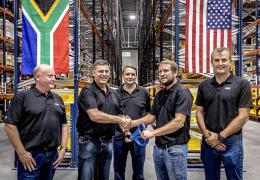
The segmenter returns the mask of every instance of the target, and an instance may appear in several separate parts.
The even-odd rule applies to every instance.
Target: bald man
[[[50,180],[54,177],[55,168],[60,164],[64,157],[66,150],[68,135],[68,129],[63,100],[56,94],[50,91],[50,90],[54,88],[55,76],[54,70],[48,65],[41,64],[34,69],[34,78],[36,82],[36,85],[27,90],[22,91],[16,94],[12,100],[4,121],[5,123],[5,130],[7,135],[19,158],[18,163],[18,172],[17,174],[18,180],[30,179],[31,180]],[[59,152],[56,149],[61,145]]]

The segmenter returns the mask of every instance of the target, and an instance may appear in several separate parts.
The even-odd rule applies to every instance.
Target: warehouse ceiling
[[[139,36],[138,31],[138,27],[140,20],[140,9],[142,1],[143,0],[121,0],[120,2],[122,14],[122,35],[121,33],[122,41],[122,47],[125,48],[137,48],[138,46],[138,42]]]

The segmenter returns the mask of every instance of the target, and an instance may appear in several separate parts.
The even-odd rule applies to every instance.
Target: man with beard
[[[82,89],[79,98],[78,107],[79,105],[79,115],[77,124],[79,151],[78,178],[80,180],[108,180],[109,178],[110,167],[112,156],[112,136],[114,135],[116,124],[118,124],[123,127],[130,126],[131,120],[119,115],[123,114],[122,108],[118,94],[115,91],[108,87],[107,83],[109,79],[110,71],[110,66],[108,62],[104,60],[96,60],[94,64],[93,75],[93,82]]]
[[[188,149],[187,144],[190,138],[189,132],[190,126],[191,109],[193,102],[193,98],[189,90],[185,87],[179,84],[177,78],[178,72],[178,68],[175,62],[166,60],[160,62],[159,69],[159,80],[165,87],[156,94],[154,104],[150,113],[146,116],[132,122],[132,126],[136,126],[142,123],[150,124],[156,122],[155,130],[146,130],[142,132],[142,138],[147,139],[155,137],[155,144],[153,154],[153,156],[156,174],[158,180],[187,179],[187,155]]]
[[[145,152],[146,146],[142,146],[135,142],[130,140],[126,133],[133,133],[137,129],[136,127],[129,130],[123,130],[123,131],[118,128],[113,139],[114,155],[114,180],[125,180],[125,171],[127,159],[128,152],[130,151],[132,160],[132,165],[133,171],[132,180],[144,180],[143,170],[144,166],[145,158]],[[150,112],[150,98],[147,90],[144,88],[136,84],[136,79],[137,71],[135,67],[131,66],[125,66],[122,71],[124,83],[117,91],[120,97],[123,108],[124,115],[128,116],[132,119],[137,119],[143,117],[148,112]]]
[[[201,158],[204,165],[206,180],[220,180],[220,173],[221,163],[223,163],[225,169],[227,180],[239,180],[243,179],[243,156],[242,133],[242,128],[249,118],[249,110],[253,107],[251,91],[249,81],[234,75],[230,72],[232,63],[230,50],[226,48],[215,48],[211,55],[211,62],[213,69],[214,77],[204,81],[200,84],[196,101],[197,109],[196,115],[198,124],[203,134],[201,149]]]
[[[18,163],[17,172],[18,180],[30,179],[31,180],[50,180],[54,177],[55,168],[60,164],[64,157],[66,150],[68,134],[68,128],[63,100],[56,93],[49,91],[54,88],[55,76],[54,70],[48,65],[43,64],[37,66],[34,70],[34,78],[36,82],[36,85],[27,90],[22,91],[17,93],[12,100],[5,119],[5,131],[19,158]],[[57,151],[58,145],[62,145],[58,153]]]

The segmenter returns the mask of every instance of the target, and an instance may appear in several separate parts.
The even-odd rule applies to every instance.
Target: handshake
[[[126,115],[127,116],[123,115],[120,115],[121,119],[119,123],[118,123],[121,129],[123,128],[124,129],[128,129],[132,128],[132,119],[130,117]]]
[[[121,123],[119,123],[120,129],[122,130],[124,138],[124,140],[126,143],[130,143],[130,142],[134,141],[138,144],[142,146],[143,146],[148,143],[149,139],[153,137],[154,136],[152,132],[147,130],[146,131],[146,127],[144,123],[138,123],[138,120],[134,120],[133,122],[129,116],[120,116],[122,119]],[[131,127],[132,129],[133,127],[137,127],[137,128],[133,133],[133,135],[130,131]]]
[[[122,130],[124,137],[125,142],[128,143],[132,142],[131,138],[131,134],[130,129],[133,127],[132,120],[129,116],[121,115],[123,116],[119,116],[123,118],[122,119],[121,123],[119,123],[120,129]]]

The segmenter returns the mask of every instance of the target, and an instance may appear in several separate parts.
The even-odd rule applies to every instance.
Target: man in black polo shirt
[[[141,133],[144,139],[155,137],[155,143],[153,155],[157,180],[176,179],[187,179],[187,153],[188,151],[187,144],[190,138],[189,132],[190,126],[191,109],[193,102],[193,98],[189,90],[185,87],[179,84],[177,78],[178,72],[178,68],[175,62],[166,60],[160,62],[159,69],[159,80],[165,87],[156,94],[154,104],[150,114],[149,114],[143,118],[133,121],[131,126],[136,126],[141,123],[151,124],[155,121],[156,125],[155,129],[151,131],[146,130]]]
[[[117,91],[120,97],[123,108],[124,115],[128,116],[132,119],[138,119],[144,116],[148,112],[150,112],[150,98],[147,90],[144,88],[136,84],[136,77],[137,71],[135,67],[131,66],[125,66],[122,72],[124,83]],[[124,137],[124,133],[121,129],[117,128],[115,135],[113,139],[114,155],[114,180],[125,180],[125,171],[127,159],[128,152],[130,151],[132,159],[133,176],[132,177],[133,180],[144,180],[143,170],[145,159],[145,146],[141,146],[136,143],[131,141],[128,137]],[[131,133],[132,133],[137,129],[135,128],[130,129]]]
[[[130,126],[131,120],[119,115],[123,115],[122,107],[120,101],[120,99],[117,93],[107,86],[107,83],[109,79],[110,71],[110,67],[107,61],[103,60],[96,60],[94,64],[93,75],[94,80],[93,83],[88,85],[82,89],[79,98],[79,115],[77,124],[77,128],[79,136],[78,142],[79,144],[79,153],[78,176],[78,180],[90,180],[94,179],[103,180],[108,180],[112,155],[112,137],[114,134],[117,123],[123,127]]]
[[[211,55],[211,62],[215,76],[213,78],[206,80],[200,84],[196,101],[197,109],[196,115],[198,124],[203,133],[203,138],[201,148],[201,158],[204,165],[206,180],[220,180],[220,171],[221,163],[223,163],[226,173],[227,179],[231,180],[239,180],[243,179],[243,158],[242,135],[242,128],[249,118],[249,109],[253,107],[250,86],[248,81],[230,73],[231,65],[231,53],[229,49],[225,48],[216,48]]]
[[[18,93],[12,100],[5,119],[5,130],[11,143],[19,157],[18,164],[18,180],[29,179],[36,180],[41,179],[48,180],[52,179],[56,168],[64,158],[67,143],[68,133],[68,128],[63,100],[56,94],[50,91],[50,90],[54,88],[55,74],[53,69],[48,65],[43,64],[36,67],[34,71],[34,78],[37,84],[30,89]],[[62,146],[58,154],[57,149],[60,144]]]

